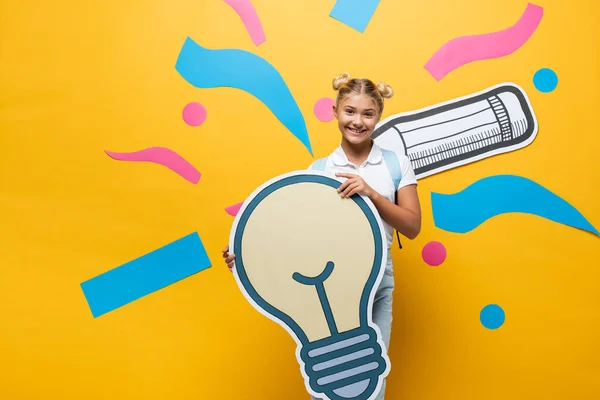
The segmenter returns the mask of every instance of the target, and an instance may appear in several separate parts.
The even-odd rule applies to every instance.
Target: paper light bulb
[[[419,110],[397,114],[380,121],[371,136],[379,146],[409,157],[417,178],[421,178],[498,154],[516,150],[529,145],[537,135],[538,127],[534,112],[525,92],[517,84],[505,83],[488,88],[483,91]]]
[[[336,191],[342,182],[327,174],[313,171],[301,171],[282,175],[262,185],[246,200],[236,216],[230,238],[230,247],[236,256],[234,273],[241,290],[255,308],[284,327],[298,344],[296,354],[309,393],[317,397],[325,395],[331,400],[346,399],[368,400],[379,391],[383,379],[389,371],[389,362],[379,329],[371,321],[372,303],[386,264],[385,232],[376,210],[368,199],[358,195],[343,199]]]

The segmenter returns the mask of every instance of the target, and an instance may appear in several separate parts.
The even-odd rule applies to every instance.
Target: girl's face
[[[380,117],[376,104],[370,97],[360,94],[351,94],[342,99],[337,107],[334,104],[334,114],[338,121],[338,126],[345,140],[352,144],[360,144],[369,139]]]

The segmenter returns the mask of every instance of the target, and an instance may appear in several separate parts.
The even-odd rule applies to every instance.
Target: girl
[[[402,178],[397,186],[393,180],[384,155],[390,155],[389,150],[383,150],[371,139],[371,134],[381,117],[385,98],[393,97],[393,89],[384,83],[375,84],[369,79],[350,78],[349,73],[344,73],[333,79],[333,88],[338,92],[333,110],[342,136],[340,146],[327,158],[315,161],[309,168],[324,170],[345,179],[338,189],[339,196],[348,197],[358,193],[368,197],[377,209],[383,221],[387,239],[387,263],[384,276],[376,292],[372,314],[373,321],[380,329],[385,345],[389,350],[392,315],[392,293],[394,289],[393,266],[391,252],[394,228],[404,236],[413,239],[419,234],[421,226],[421,211],[416,187],[417,183],[415,175],[409,160],[405,155],[392,153],[392,157],[396,157],[401,171]],[[229,254],[227,246],[223,251],[223,256],[230,270],[234,267],[235,254]],[[377,399],[384,400],[385,381]]]

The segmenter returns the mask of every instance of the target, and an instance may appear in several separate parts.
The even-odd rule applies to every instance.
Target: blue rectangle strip
[[[82,283],[81,287],[94,317],[100,316],[196,273],[211,267],[211,263],[197,231],[184,237]]]
[[[330,13],[330,16],[360,32],[363,33],[366,28],[376,9],[379,4],[380,0],[337,0],[333,8]]]

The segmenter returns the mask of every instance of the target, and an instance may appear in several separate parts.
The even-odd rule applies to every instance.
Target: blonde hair
[[[393,96],[394,92],[392,88],[384,82],[380,82],[376,85],[371,80],[364,78],[351,78],[349,73],[345,72],[334,78],[332,84],[334,90],[338,91],[336,102],[336,107],[339,106],[339,102],[349,95],[354,94],[360,94],[365,95],[372,99],[377,104],[380,116],[384,107],[384,98],[390,98]]]

